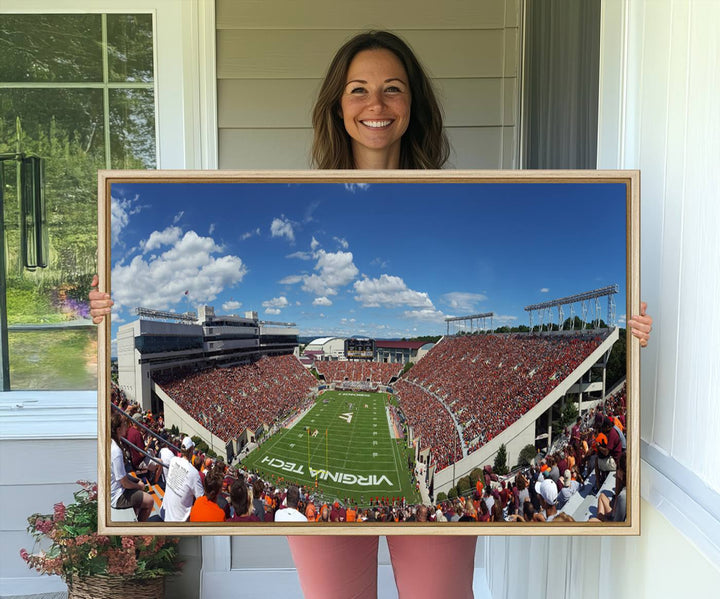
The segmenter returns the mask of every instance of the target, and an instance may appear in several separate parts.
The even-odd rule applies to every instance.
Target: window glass
[[[110,99],[110,139],[112,151],[112,169],[138,169],[155,168],[156,164],[155,139],[155,118],[153,102],[153,91],[145,89],[111,89],[109,93]]]
[[[151,15],[4,15],[0,22],[0,44],[4,50],[0,68],[0,150],[2,177],[2,216],[4,243],[0,248],[5,258],[8,352],[0,358],[9,361],[10,389],[94,389],[97,384],[97,333],[89,318],[87,298],[93,273],[97,272],[97,170],[108,168],[154,168],[156,163],[152,23]],[[26,269],[21,249],[22,194],[18,194],[18,155],[42,157],[44,164],[44,214],[37,220],[44,220],[48,247],[46,268]]]
[[[79,82],[102,81],[102,42],[101,15],[94,14],[86,15],[48,15],[26,14],[14,15],[4,14],[0,20],[0,82]]]
[[[113,82],[153,82],[153,48],[152,15],[148,14],[141,15],[107,15],[107,31],[109,80]]]

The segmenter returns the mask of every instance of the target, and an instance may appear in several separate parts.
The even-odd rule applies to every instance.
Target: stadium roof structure
[[[376,340],[375,343],[376,348],[406,349],[416,350],[421,348],[423,346],[428,342],[422,341],[413,341],[391,340]]]
[[[319,338],[315,339],[308,344],[308,346],[317,344],[322,345],[334,339],[338,339],[338,337],[321,337],[323,338]]]
[[[183,313],[179,313],[157,310],[142,307],[138,307],[134,310],[139,317],[144,318],[162,320],[169,320],[195,324],[199,321],[197,315],[191,312]]]

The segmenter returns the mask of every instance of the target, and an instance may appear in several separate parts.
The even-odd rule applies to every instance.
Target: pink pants
[[[288,540],[305,599],[375,599],[377,595],[377,570],[378,536],[290,536]],[[434,536],[388,536],[387,538],[399,599],[435,599],[446,597],[457,599],[473,599],[472,587],[474,568],[474,559],[477,536]]]

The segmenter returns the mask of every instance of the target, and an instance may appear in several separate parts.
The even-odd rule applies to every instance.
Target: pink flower
[[[108,552],[108,573],[115,575],[129,575],[134,573],[137,563],[134,552],[126,549],[110,549]]]
[[[40,533],[44,534],[48,534],[52,530],[53,526],[53,522],[50,520],[46,520],[39,517],[35,523],[35,527]]]
[[[63,521],[66,515],[66,506],[61,502],[54,505],[54,519],[56,522]]]
[[[20,551],[20,555],[22,559],[26,562],[30,562],[29,561],[30,556],[26,549],[22,548]]]
[[[132,549],[135,547],[135,543],[133,539],[130,537],[123,537],[121,543],[122,543],[122,547],[126,549]]]

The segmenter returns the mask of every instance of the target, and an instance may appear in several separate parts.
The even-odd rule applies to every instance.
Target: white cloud
[[[517,321],[517,317],[509,315],[494,315],[493,318],[493,327],[502,326],[506,324],[511,324]]]
[[[111,197],[111,243],[113,246],[120,242],[120,236],[124,228],[128,225],[130,217],[138,213],[142,210],[142,206],[138,205],[139,196],[136,195],[133,199],[128,199]]]
[[[298,251],[293,253],[286,256],[286,258],[295,258],[303,260],[311,260],[313,256],[310,252],[300,251]]]
[[[548,288],[545,287],[540,289],[540,293],[547,293],[549,292],[549,288]]]
[[[287,284],[289,285],[298,283],[303,280],[303,275],[290,275],[285,277],[279,281],[279,284]]]
[[[367,183],[347,183],[343,185],[347,191],[354,193],[358,190],[362,191],[366,191],[371,185]]]
[[[182,234],[182,230],[178,227],[172,226],[174,227],[168,227],[162,231],[153,231],[146,242],[142,243],[144,253],[146,253],[158,249],[164,246],[170,246],[178,242]]]
[[[333,237],[334,240],[344,249],[348,249],[349,245],[349,244],[346,239],[337,237]]]
[[[157,255],[137,256],[128,264],[116,265],[112,272],[113,290],[113,299],[118,309],[142,306],[167,311],[185,299],[194,304],[210,303],[225,289],[240,282],[248,271],[241,258],[231,255],[214,256],[223,250],[212,238],[200,236],[193,231],[189,231],[179,238],[174,233],[154,232],[144,245],[159,247],[161,241],[169,245],[169,249]],[[188,308],[183,305],[182,312]]]
[[[262,302],[262,306],[266,309],[266,313],[275,314],[279,314],[281,309],[286,307],[290,304],[285,296],[279,296],[266,301]]]
[[[182,218],[184,214],[184,211],[180,211],[173,219],[173,224],[177,224]]]
[[[322,297],[315,298],[313,302],[313,305],[324,306],[328,306],[332,305],[332,301],[326,297]]]
[[[212,235],[214,232],[216,227],[215,223],[211,223],[210,227],[209,228],[208,235],[212,236]]]
[[[313,235],[310,246],[312,251],[314,251],[318,248],[320,244],[314,236]]]
[[[222,309],[225,311],[231,311],[236,310],[242,306],[242,303],[237,301],[232,300],[226,302],[222,304]]]
[[[260,229],[257,227],[254,231],[250,231],[246,232],[241,235],[240,239],[244,241],[254,236],[259,236],[261,233]]]
[[[445,304],[455,311],[466,312],[474,311],[477,304],[487,299],[485,295],[481,294],[462,292],[451,292],[443,295],[442,297]]]
[[[270,228],[272,237],[286,237],[290,242],[294,242],[295,238],[293,227],[291,222],[283,215],[279,218],[274,218]]]
[[[318,297],[326,297],[330,295],[337,295],[337,289],[351,283],[357,276],[359,271],[353,262],[353,254],[349,252],[328,252],[321,249],[312,254],[316,261],[314,268],[315,272],[311,274],[288,275],[278,282],[282,284],[295,284],[301,282],[303,290]]]
[[[118,243],[122,230],[126,227],[129,221],[129,214],[128,216],[126,201],[122,201],[115,198],[111,198],[111,242],[113,246]]]
[[[378,257],[370,261],[370,265],[379,267],[381,269],[386,269],[388,266],[388,262]]]
[[[345,286],[354,280],[359,272],[353,261],[353,253],[339,251],[333,253],[320,249],[314,254],[317,261],[314,268],[319,274],[304,275],[302,289],[317,296],[337,295],[337,288]]]
[[[408,288],[402,278],[395,276],[384,274],[373,280],[367,277],[354,283],[354,288],[357,294],[355,298],[364,307],[374,307],[387,306],[392,307],[405,306],[424,309],[435,309],[426,292],[419,292]]]
[[[445,317],[443,312],[430,308],[420,309],[422,310],[404,311],[404,317],[423,321],[438,322],[443,322]]]

